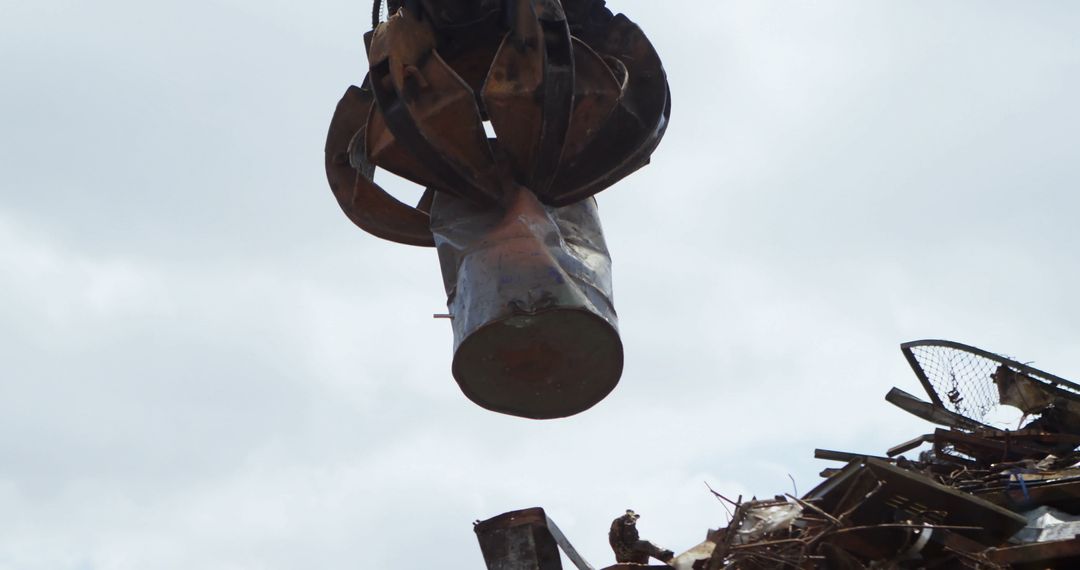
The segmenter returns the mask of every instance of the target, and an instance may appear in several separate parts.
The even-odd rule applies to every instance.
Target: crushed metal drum
[[[601,0],[408,0],[389,2],[389,17],[365,36],[370,71],[360,86],[349,87],[337,106],[327,135],[325,165],[330,187],[345,215],[368,234],[397,243],[437,248],[454,335],[453,375],[465,395],[484,408],[511,415],[539,419],[565,417],[589,409],[614,389],[622,373],[623,353],[612,296],[610,261],[593,196],[647,164],[666,129],[670,113],[670,92],[660,59],[641,29],[622,14],[614,15]],[[374,180],[379,168],[424,188],[415,207],[399,201]]]

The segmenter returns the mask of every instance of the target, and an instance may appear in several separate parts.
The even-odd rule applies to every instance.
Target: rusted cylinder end
[[[466,337],[456,350],[453,361],[453,374],[464,394],[479,406],[498,412],[535,419],[549,419],[570,416],[588,409],[606,397],[618,383],[623,368],[623,348],[618,333],[607,321],[584,309],[550,309],[529,315],[513,315],[488,323]]]
[[[523,189],[498,208],[482,208],[457,198],[438,193],[432,207],[432,228],[441,262],[455,338],[453,374],[465,395],[480,406],[502,413],[536,419],[560,418],[584,411],[602,400],[617,384],[623,368],[623,350],[611,297],[610,261],[593,199],[560,208],[542,205],[531,192]]]

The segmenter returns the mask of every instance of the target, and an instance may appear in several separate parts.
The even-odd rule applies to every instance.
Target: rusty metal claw
[[[482,89],[482,98],[487,115],[497,135],[496,143],[503,152],[515,177],[523,184],[529,183],[536,160],[541,133],[543,129],[543,108],[535,104],[537,92],[541,89],[544,81],[544,53],[542,43],[543,33],[529,0],[518,0],[514,3],[518,8],[513,28],[506,34],[492,63]]]
[[[325,149],[325,164],[329,184],[342,210],[356,225],[368,232],[381,238],[405,244],[430,247],[434,245],[428,214],[402,203],[387,193],[372,180],[374,167],[369,164],[353,164],[356,153],[351,152],[350,145],[363,131],[369,111],[374,102],[369,90],[351,86],[340,100],[330,126]]]
[[[559,196],[554,205],[565,205],[592,195],[610,186],[648,163],[649,157],[663,136],[670,116],[670,93],[662,64],[653,46],[638,26],[621,14],[615,17],[605,31],[605,35],[593,44],[598,51],[618,59],[627,69],[627,84],[619,103],[600,131],[579,154],[565,157],[553,190]]]
[[[613,58],[610,65],[600,56],[581,40],[574,38],[574,55],[577,80],[575,86],[574,109],[566,146],[564,150],[564,157],[575,157],[580,155],[596,137],[622,98],[626,84],[627,70],[620,60]],[[612,64],[619,70],[618,78],[611,68]],[[562,202],[561,197],[553,197],[553,202]]]

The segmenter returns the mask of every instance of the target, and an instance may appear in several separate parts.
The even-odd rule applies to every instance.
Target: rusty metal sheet
[[[599,222],[595,201],[587,200],[561,209],[542,205],[533,193],[519,187],[505,211],[486,209],[442,193],[435,196],[431,214],[456,342],[452,371],[463,392],[477,404],[499,412],[539,419],[563,417],[588,409],[605,397],[617,384],[623,365],[622,345],[617,332],[617,318],[611,299],[610,259]]]
[[[571,157],[579,155],[589,146],[622,98],[629,74],[621,61],[613,57],[603,58],[582,41],[574,37],[573,41],[574,51],[575,77],[574,108],[564,153],[565,156]]]
[[[372,179],[374,168],[367,164],[354,165],[351,161],[350,143],[363,131],[369,111],[375,100],[369,89],[351,86],[346,92],[338,104],[328,132],[325,150],[325,166],[329,184],[342,210],[358,227],[381,238],[409,245],[434,246],[434,240],[429,227],[430,219],[427,214],[400,202],[377,185]]]

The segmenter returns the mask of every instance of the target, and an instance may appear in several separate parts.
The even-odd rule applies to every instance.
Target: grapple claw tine
[[[511,29],[505,36],[493,61],[482,92],[485,109],[497,136],[497,143],[508,158],[511,170],[518,182],[540,195],[545,194],[556,172],[571,120],[574,92],[574,70],[570,33],[558,0],[513,0],[514,11]]]
[[[610,186],[648,163],[649,157],[663,136],[670,116],[670,93],[662,64],[653,46],[638,26],[621,14],[616,16],[605,30],[604,36],[590,43],[598,52],[617,58],[627,68],[627,83],[619,104],[611,114],[599,133],[576,155],[565,154],[558,175],[553,185],[553,194],[559,197],[552,203],[559,205],[569,204],[594,194]]]
[[[621,100],[626,81],[626,71],[617,58],[621,79],[616,77],[608,63],[583,42],[574,37],[575,83],[574,108],[562,157],[574,157],[580,155],[598,135]],[[545,196],[550,203],[568,203],[566,199],[556,193],[557,188],[552,188]]]
[[[360,228],[383,239],[416,246],[434,246],[434,239],[430,229],[430,217],[426,213],[401,203],[378,186],[372,179],[374,166],[365,162],[353,164],[359,154],[362,158],[363,152],[353,152],[354,141],[363,141],[367,118],[374,100],[369,90],[353,86],[348,89],[338,104],[328,132],[325,150],[325,165],[329,184],[342,210]]]
[[[436,52],[436,39],[429,25],[402,8],[376,31],[370,52],[372,85],[382,115],[393,136],[404,145],[445,185],[439,188],[479,203],[496,203],[502,194],[502,184],[485,134],[473,91]]]
[[[377,166],[422,186],[429,187],[448,188],[449,184],[441,180],[412,153],[396,139],[389,129],[377,105],[373,105],[368,120],[365,145],[366,159]]]
[[[418,245],[436,245],[454,337],[453,375],[465,396],[487,409],[527,418],[556,418],[579,413],[600,402],[619,382],[624,361],[613,300],[609,257],[593,195],[645,164],[666,130],[671,100],[660,58],[639,28],[622,15],[614,16],[600,0],[391,0],[392,16],[365,36],[370,72],[364,90],[348,91],[335,116],[327,142],[327,171],[332,189],[346,214],[363,229],[381,238]],[[400,203],[376,185],[372,178],[376,165],[427,188],[415,208]],[[496,136],[489,138],[483,120],[489,120]]]

